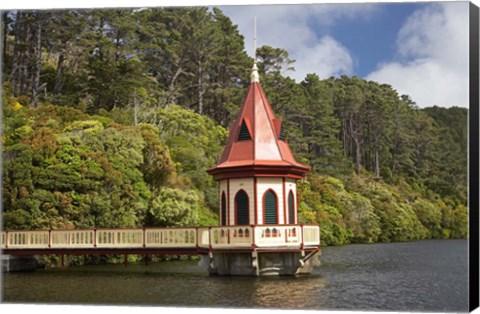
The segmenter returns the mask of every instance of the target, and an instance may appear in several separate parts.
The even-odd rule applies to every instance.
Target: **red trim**
[[[254,160],[256,157],[256,144],[255,146],[256,136],[255,119],[256,115],[255,110],[255,106],[253,106],[253,113],[252,118],[253,132],[251,137],[253,142],[252,152],[252,156]],[[253,89],[252,92],[252,103],[255,103],[255,89]]]
[[[234,205],[235,213],[234,211],[235,219],[235,225],[239,226],[238,221],[237,197],[240,192],[243,191],[245,194],[247,198],[247,211],[248,215],[247,216],[248,220],[246,224],[240,226],[248,225],[250,224],[250,209],[249,198],[248,194],[245,190],[241,189],[240,189],[236,192],[234,200]]]
[[[288,224],[289,222],[287,215],[287,207],[288,207],[286,203],[286,182],[285,178],[286,177],[282,178],[283,194],[283,198],[284,216],[284,224]]]
[[[212,248],[211,242],[212,236],[211,231],[211,227],[208,227],[209,233],[209,249],[211,252]],[[302,237],[302,241],[303,243],[303,239]]]
[[[199,240],[198,227],[195,227],[196,233],[195,232],[196,236],[196,247],[198,251],[199,247],[198,240]]]
[[[230,216],[230,179],[227,179],[227,225],[231,225]]]
[[[297,224],[298,222],[298,214],[297,199],[297,190],[295,186],[295,191],[296,193],[292,194],[294,195],[294,223]]]
[[[231,167],[217,168],[213,168],[206,171],[213,176],[215,180],[227,179],[228,178],[259,177],[285,177],[295,179],[302,179],[309,170],[291,165],[278,166],[270,165],[257,165],[251,164],[249,165],[237,166]]]
[[[289,190],[288,203],[288,208],[289,206],[290,204],[290,194],[292,197],[292,201],[293,219],[294,221],[292,222],[291,223],[289,219],[289,224],[295,224],[296,211],[295,204],[295,199],[294,194],[292,190],[292,189]],[[290,209],[289,207],[288,209],[288,216],[290,219],[290,212],[289,214]]]
[[[219,211],[219,225],[221,225],[222,218],[221,215],[221,190],[222,192],[221,188],[221,184],[219,181],[218,187],[217,194],[219,198],[219,205],[220,203],[219,208],[220,208]]]
[[[83,249],[15,249],[3,250],[3,254],[14,255],[49,255],[56,254],[79,255],[96,255],[94,254],[106,255],[111,254],[118,255],[122,254],[157,255],[167,254],[168,255],[189,255],[204,254],[208,253],[208,249],[203,248],[195,249],[197,248],[185,249],[158,249],[148,248],[130,249],[126,248],[122,249],[89,249],[85,248]],[[320,251],[320,246],[310,247],[302,249],[295,248],[295,249],[268,249],[263,250],[254,248],[255,243],[253,243],[251,249],[234,249],[230,250],[220,249],[212,249],[211,252],[224,253],[240,253],[244,252],[246,253],[254,251],[261,252],[297,252],[306,251],[304,252]]]
[[[225,191],[222,190],[221,192],[220,201],[220,224],[221,226],[226,225],[228,225],[227,216],[227,199],[225,195]],[[223,207],[224,203],[223,201],[225,198],[225,206],[224,205]],[[225,220],[225,224],[224,225],[223,220]],[[225,217],[222,216],[226,215],[225,216]],[[224,206],[225,208],[224,210]]]
[[[255,237],[255,225],[250,226],[252,227],[252,251],[255,251],[256,250]]]
[[[257,191],[257,177],[254,177],[254,188],[253,186],[254,194],[254,222],[256,226],[258,223],[258,207],[257,202],[258,204]]]
[[[278,225],[279,223],[279,214],[278,197],[274,190],[271,188],[264,192],[262,199],[263,218],[263,225]],[[266,224],[266,215],[265,200],[266,195],[270,190],[274,194],[276,201],[276,223],[274,224]]]
[[[303,227],[305,226],[301,225],[300,224],[301,234],[301,248],[303,251],[304,247],[304,229]]]

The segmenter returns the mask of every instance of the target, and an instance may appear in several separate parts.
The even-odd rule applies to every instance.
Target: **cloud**
[[[258,46],[267,45],[277,48],[282,48],[288,51],[290,58],[295,60],[295,72],[284,73],[299,81],[303,80],[307,73],[315,72],[322,78],[340,74],[351,74],[353,70],[353,63],[350,51],[343,45],[328,34],[329,28],[341,21],[347,19],[367,19],[379,10],[379,6],[372,4],[323,4],[319,5],[270,5],[248,6],[228,6],[220,7],[224,13],[230,17],[234,23],[238,25],[240,33],[244,35],[248,55],[253,56],[253,17],[257,16],[257,38]],[[318,34],[313,29],[323,29],[323,34]]]
[[[397,48],[397,60],[379,65],[378,69],[368,75],[366,79],[390,84],[401,94],[406,94],[412,97],[419,107],[425,107],[434,105],[447,107],[452,106],[468,107],[469,65],[469,44],[468,2],[450,3],[432,4],[416,11],[410,16],[399,31],[396,44]]]
[[[296,54],[298,59],[295,65],[296,72],[289,75],[299,81],[303,80],[306,74],[314,72],[318,74],[322,78],[327,78],[331,76],[338,75],[345,73],[352,73],[353,61],[349,51],[345,47],[330,36],[324,36],[318,40],[317,44],[311,47],[306,47],[304,48]]]

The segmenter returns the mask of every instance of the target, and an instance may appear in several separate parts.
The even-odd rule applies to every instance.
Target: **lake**
[[[468,240],[423,240],[414,242],[385,244],[355,245],[322,248],[321,266],[308,275],[293,277],[232,277],[210,276],[199,266],[197,261],[182,261],[155,263],[148,265],[93,265],[41,270],[34,272],[3,274],[3,302],[10,303],[140,305],[176,306],[226,308],[255,308],[337,310],[468,312]]]

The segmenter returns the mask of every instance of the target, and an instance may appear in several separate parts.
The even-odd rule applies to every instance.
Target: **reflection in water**
[[[31,273],[12,273],[3,275],[3,302],[32,303],[135,305],[147,305],[240,308],[255,308],[373,310],[395,311],[466,312],[468,307],[467,248],[468,242],[464,240],[431,241],[404,243],[364,245],[354,245],[324,248],[321,258],[322,265],[310,275],[294,277],[236,277],[210,276],[194,261],[168,262],[148,265],[130,265],[126,268],[122,265],[103,265],[73,267],[61,269],[41,270]]]
[[[254,292],[252,296],[252,301],[255,302],[255,307],[280,308],[305,309],[317,307],[316,296],[323,293],[321,292],[325,287],[325,279],[317,275],[312,275],[310,276],[301,276],[297,278],[289,278],[275,277],[259,278],[254,284]]]

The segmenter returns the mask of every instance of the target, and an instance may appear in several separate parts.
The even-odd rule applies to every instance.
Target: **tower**
[[[297,223],[297,205],[296,180],[304,177],[309,170],[309,166],[297,163],[287,143],[282,120],[276,117],[260,84],[257,67],[254,63],[251,75],[251,81],[247,95],[235,122],[231,125],[227,144],[217,165],[207,171],[219,182],[220,225],[284,225]]]
[[[210,241],[221,250],[211,250],[209,254],[209,272],[224,275],[294,275],[300,273],[308,273],[314,265],[320,249],[319,226],[304,226],[298,224],[296,180],[305,177],[310,167],[297,162],[294,157],[287,142],[282,120],[276,117],[260,84],[257,66],[254,62],[251,74],[251,80],[245,100],[235,121],[229,129],[229,138],[218,163],[207,171],[219,183],[220,227],[211,227]]]

